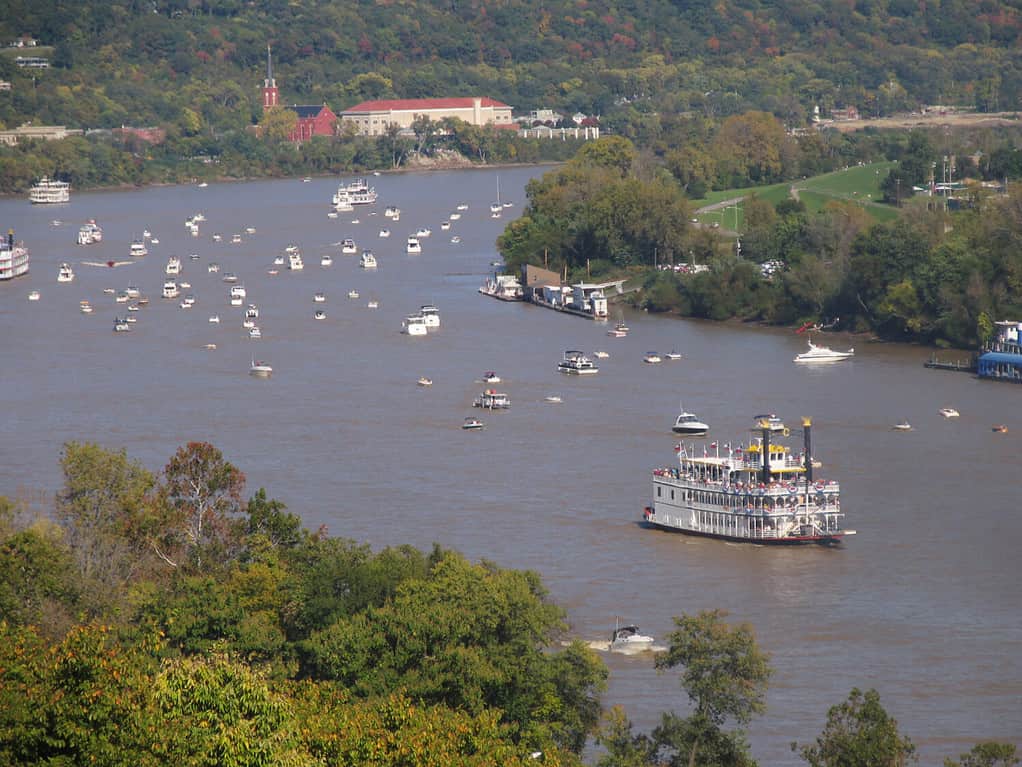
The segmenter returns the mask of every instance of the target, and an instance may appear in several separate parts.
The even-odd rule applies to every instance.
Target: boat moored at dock
[[[843,529],[839,482],[814,478],[810,418],[803,419],[804,445],[801,455],[793,455],[788,447],[772,442],[772,431],[766,422],[760,430],[760,436],[747,446],[735,448],[725,445],[726,455],[716,442],[711,455],[704,445],[700,456],[694,448],[680,447],[677,466],[654,469],[653,473],[652,504],[644,509],[643,519],[646,526],[693,535],[742,542],[795,545],[800,544],[836,545],[855,531]]]

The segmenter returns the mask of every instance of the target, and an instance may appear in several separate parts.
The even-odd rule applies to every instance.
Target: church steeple
[[[264,111],[277,106],[278,104],[278,90],[276,86],[272,71],[272,60],[270,47],[268,43],[267,48],[267,75],[264,81],[263,94],[263,107]]]

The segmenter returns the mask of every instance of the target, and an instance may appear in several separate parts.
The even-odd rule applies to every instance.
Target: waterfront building
[[[511,106],[487,97],[452,97],[446,98],[394,99],[363,102],[341,112],[342,125],[352,125],[358,134],[372,136],[385,134],[389,126],[395,125],[400,129],[410,129],[417,118],[427,117],[435,123],[447,118],[456,118],[475,126],[513,127]]]
[[[977,364],[977,374],[981,378],[1022,383],[1022,322],[1012,321],[1000,321],[996,323],[997,331],[995,338],[989,345],[987,350],[979,358]]]

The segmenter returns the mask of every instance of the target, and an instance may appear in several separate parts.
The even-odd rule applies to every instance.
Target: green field
[[[827,203],[834,201],[854,202],[862,205],[867,212],[878,221],[889,221],[897,216],[897,210],[875,201],[881,199],[880,184],[894,163],[883,162],[852,167],[791,183],[786,182],[768,186],[733,189],[712,192],[702,199],[692,201],[693,206],[699,208],[732,199],[754,195],[773,204],[790,197],[794,188],[809,213],[819,212]],[[742,206],[739,202],[736,206],[695,214],[700,223],[732,231],[741,231],[743,225]]]

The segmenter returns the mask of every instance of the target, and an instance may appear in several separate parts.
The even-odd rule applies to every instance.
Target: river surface
[[[88,440],[121,449],[156,472],[185,441],[209,440],[249,476],[249,493],[262,486],[314,528],[374,545],[442,543],[476,559],[540,571],[555,601],[567,608],[573,637],[605,642],[617,618],[661,638],[673,628],[672,616],[718,607],[753,625],[775,668],[766,713],[749,727],[753,754],[765,765],[798,764],[789,742],[810,742],[822,729],[828,707],[844,700],[853,686],[879,689],[882,703],[919,747],[923,764],[937,764],[982,740],[1022,738],[1022,621],[1019,577],[1021,388],[923,368],[927,350],[828,335],[832,348],[856,347],[853,361],[808,369],[791,363],[806,341],[790,331],[697,322],[611,309],[632,327],[627,338],[608,338],[605,325],[531,306],[494,301],[476,292],[496,259],[495,236],[524,207],[524,186],[541,168],[386,175],[371,179],[381,196],[375,209],[326,217],[337,179],[285,180],[76,194],[66,206],[32,206],[23,199],[0,200],[0,225],[13,228],[32,250],[31,274],[0,286],[3,415],[0,419],[0,494],[45,501],[60,486],[59,453],[65,440]],[[674,460],[671,425],[681,403],[711,425],[712,440],[747,441],[753,414],[774,411],[792,426],[811,415],[822,476],[841,480],[847,526],[859,532],[840,549],[755,547],[642,529],[637,522],[650,494],[650,470]],[[677,674],[656,674],[650,657],[603,654],[612,674],[605,704],[622,705],[640,731],[650,731],[664,710],[687,711]],[[482,432],[461,430],[485,370],[498,371],[514,406],[485,416]],[[220,278],[235,272],[260,310],[261,340],[250,340]],[[179,256],[198,303],[188,311],[159,296],[168,255]],[[131,283],[150,297],[131,333],[112,333],[113,317],[126,311],[103,288],[123,289]],[[555,366],[566,349],[609,352],[596,377],[559,376]],[[400,334],[402,318],[427,302],[439,306],[444,326],[424,339]],[[85,266],[82,260],[128,260],[129,242],[147,228],[159,241],[145,258],[118,268]],[[273,259],[290,242],[302,246],[305,271],[268,274]],[[346,236],[376,253],[380,268],[371,274],[336,246]],[[92,247],[75,246],[76,229],[90,217],[104,226],[105,241]],[[433,229],[418,257],[404,254],[405,237],[422,226]],[[682,352],[683,360],[644,365],[647,350]],[[78,274],[73,284],[56,284],[59,262],[70,261]],[[273,365],[272,379],[248,376],[253,358]],[[208,218],[193,239],[183,221],[199,211]],[[470,206],[447,232],[439,226],[461,201]],[[504,218],[489,218],[499,176]],[[391,204],[403,210],[396,224],[382,215]],[[945,405],[962,411],[958,420],[937,415]],[[890,429],[905,418],[915,427],[910,433]],[[96,308],[90,316],[78,312],[83,298]]]

